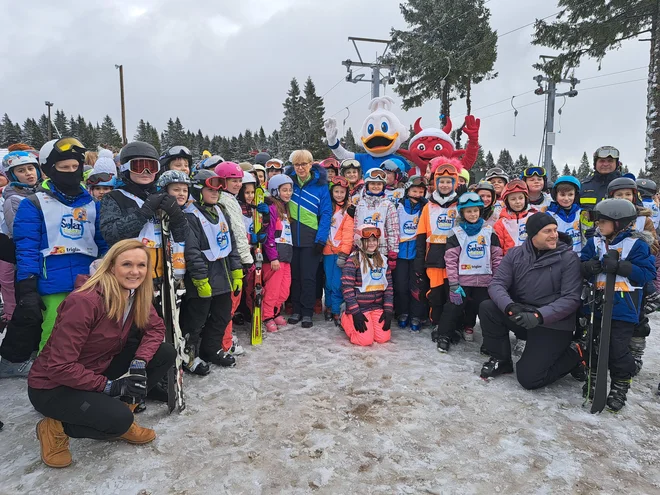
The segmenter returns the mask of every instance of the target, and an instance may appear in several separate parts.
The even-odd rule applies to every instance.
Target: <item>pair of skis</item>
[[[183,363],[188,359],[185,353],[186,342],[179,325],[179,316],[182,297],[185,292],[184,288],[178,290],[179,282],[175,279],[172,255],[172,241],[169,225],[169,218],[164,212],[161,216],[161,225],[164,274],[162,278],[161,294],[162,314],[166,330],[166,341],[174,346],[176,353],[176,362],[167,373],[168,393],[168,407],[170,414],[176,407],[180,413],[186,407],[183,389]]]
[[[593,349],[595,345],[593,331],[593,324],[595,308],[596,292],[595,287],[592,292],[590,302],[590,323],[588,328],[587,337],[589,360],[589,372],[587,376],[587,398],[585,402],[589,400],[591,390],[594,386],[594,393],[590,411],[592,414],[602,412],[606,405],[607,398],[609,349],[611,337],[611,328],[615,291],[616,273],[607,273],[606,277],[601,316],[601,326],[597,352],[598,360],[596,370],[596,382],[591,384],[591,376]],[[619,255],[618,250],[609,250],[607,256],[618,261]]]
[[[263,296],[263,283],[262,274],[263,256],[260,242],[255,246],[255,278],[254,299],[252,321],[251,345],[261,345],[263,338],[262,308]],[[253,212],[253,226],[255,234],[258,234],[262,227],[261,216],[255,208]],[[264,203],[264,192],[261,187],[257,187],[255,191],[255,204],[258,205]]]

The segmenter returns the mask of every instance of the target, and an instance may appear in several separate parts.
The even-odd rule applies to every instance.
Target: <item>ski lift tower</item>
[[[368,38],[354,37],[349,37],[348,40],[352,42],[356,50],[359,62],[356,62],[349,59],[341,63],[346,66],[348,74],[345,80],[352,83],[365,82],[371,82],[371,93],[372,99],[380,96],[380,85],[394,84],[395,79],[392,74],[394,70],[394,65],[383,63],[383,58],[388,50],[391,40],[384,40]],[[382,55],[376,57],[375,61],[371,63],[364,62],[356,42],[361,42],[381,44],[385,45]],[[370,68],[372,73],[371,79],[365,79],[365,74],[359,74],[354,77],[352,67]],[[381,73],[381,69],[388,71],[388,75],[384,77]]]

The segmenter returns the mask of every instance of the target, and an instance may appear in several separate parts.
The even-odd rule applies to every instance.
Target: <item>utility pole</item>
[[[48,140],[50,141],[52,138],[51,117],[51,108],[53,105],[53,103],[49,101],[45,101],[45,105],[47,106],[48,110],[47,109],[48,115]]]
[[[127,144],[126,131],[125,105],[124,94],[123,68],[123,65],[116,65],[115,63],[115,68],[119,69],[120,83],[120,93],[121,107],[122,129],[122,143],[124,146]]]
[[[538,88],[533,92],[537,95],[547,95],[546,110],[546,116],[544,142],[545,144],[543,166],[550,177],[552,173],[552,163],[553,147],[555,144],[556,136],[554,129],[555,101],[557,97],[573,97],[577,96],[578,92],[574,87],[581,82],[574,77],[557,81],[549,76],[537,75],[532,79],[538,83]],[[557,83],[561,83],[570,84],[570,90],[562,93],[557,93]],[[556,58],[552,56],[540,56],[544,63],[549,59]],[[547,83],[544,88],[543,82]]]
[[[356,37],[349,37],[348,40],[352,42],[356,50],[359,62],[355,62],[350,59],[342,62],[342,65],[346,66],[348,74],[345,81],[353,83],[364,82],[371,82],[371,93],[372,99],[380,96],[380,85],[394,84],[395,79],[391,74],[394,70],[394,65],[390,64],[386,64],[382,62],[383,58],[389,47],[390,41],[377,39]],[[365,63],[360,54],[356,41],[382,44],[386,45],[382,55],[376,57],[376,61],[372,63]],[[371,68],[371,79],[365,79],[365,74],[359,74],[354,77],[352,67]],[[382,77],[380,71],[384,69],[391,73],[386,77]]]

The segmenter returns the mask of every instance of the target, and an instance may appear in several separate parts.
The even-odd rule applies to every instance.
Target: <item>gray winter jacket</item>
[[[13,238],[13,229],[14,219],[20,203],[23,199],[35,193],[36,187],[32,188],[20,187],[9,184],[2,190],[2,197],[4,198],[3,211],[6,223],[8,228],[9,236]]]
[[[537,259],[531,238],[529,238],[520,246],[511,248],[503,258],[489,288],[489,295],[502,312],[511,303],[527,304],[537,308],[543,319],[542,327],[560,330],[573,331],[575,327],[575,314],[581,304],[582,279],[579,258],[569,245],[559,240],[556,248]]]

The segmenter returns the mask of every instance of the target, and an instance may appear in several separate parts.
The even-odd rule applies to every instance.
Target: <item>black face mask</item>
[[[74,172],[63,172],[56,170],[54,166],[48,175],[57,189],[66,195],[71,196],[76,196],[81,193],[81,183],[83,179],[83,169],[81,165],[78,170]]]

